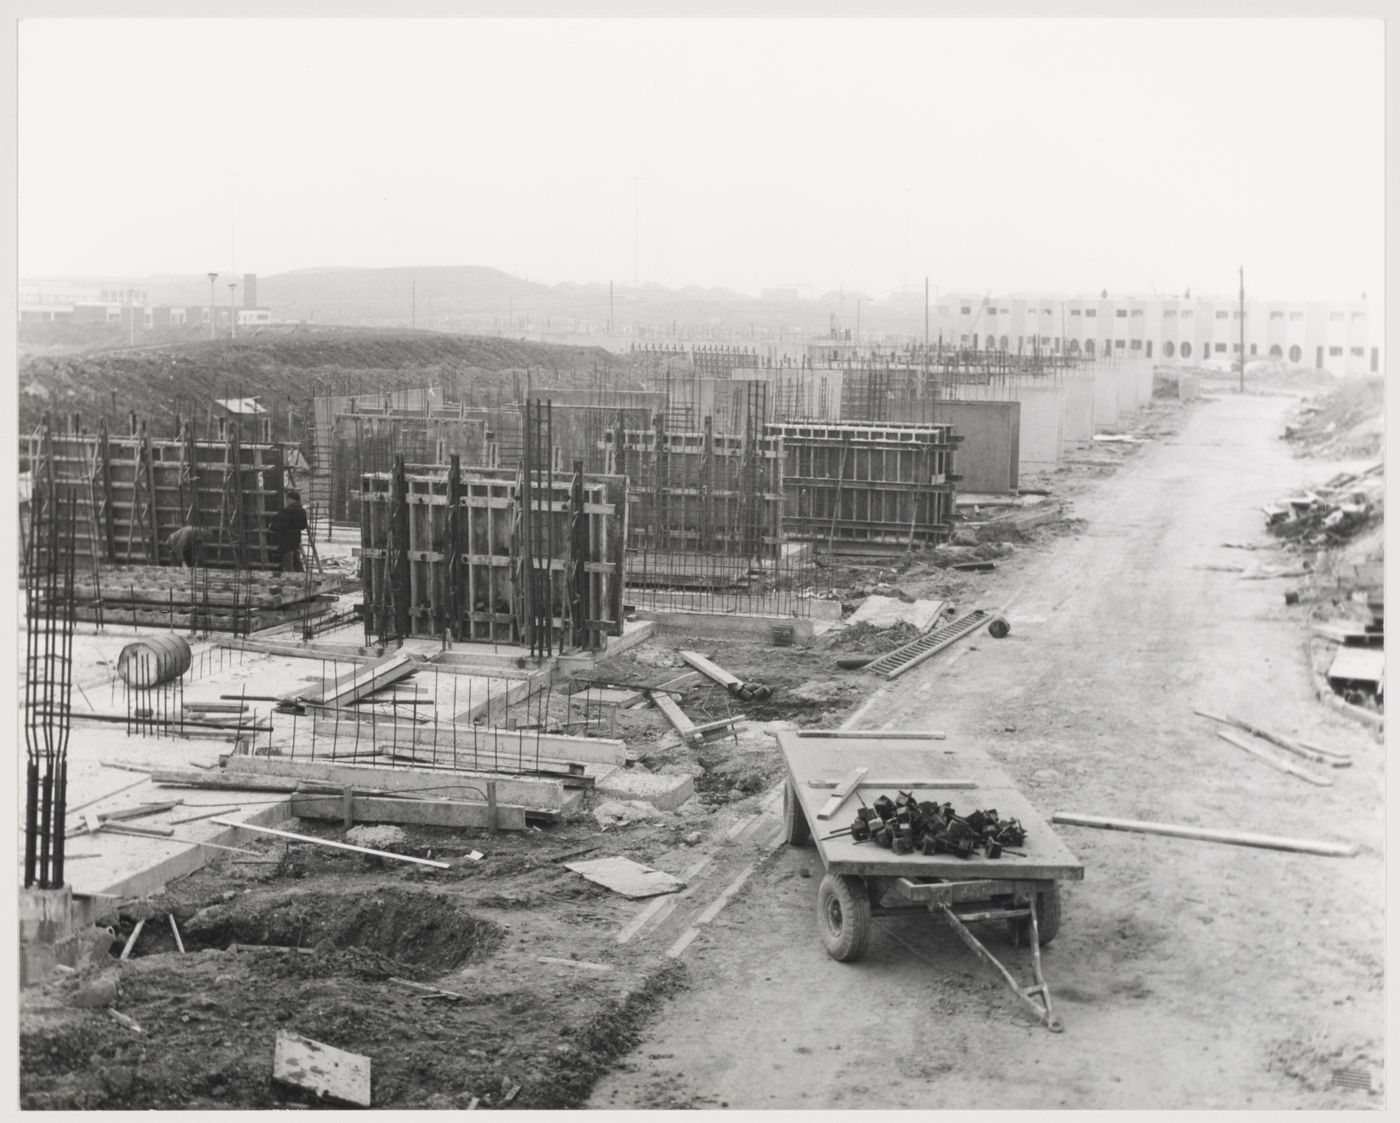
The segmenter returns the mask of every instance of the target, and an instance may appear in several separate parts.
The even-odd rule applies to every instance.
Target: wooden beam
[[[336,762],[282,760],[234,754],[228,757],[225,776],[276,777],[311,781],[327,787],[352,787],[358,792],[380,792],[388,794],[417,795],[447,800],[484,799],[486,778],[483,774],[459,775],[442,771],[429,771]],[[493,777],[499,798],[505,803],[560,810],[563,803],[563,784],[557,780]]]
[[[1360,849],[1356,845],[1264,835],[1247,832],[1209,829],[1152,822],[1112,818],[1071,812],[1054,812],[1052,822],[1056,824],[1148,834],[1225,844],[1334,857],[1354,857]]]
[[[146,921],[143,919],[138,920],[123,948],[120,954],[119,958],[123,960],[128,959],[141,932]]]
[[[817,819],[826,820],[831,818],[850,795],[857,788],[868,773],[869,769],[862,767],[854,770],[840,781],[836,786],[830,798],[817,813]]]
[[[489,828],[491,819],[490,802],[437,799],[409,799],[390,796],[369,796],[356,790],[351,799],[352,815],[355,822],[405,824],[460,829]],[[339,793],[322,795],[293,795],[290,805],[293,815],[303,818],[344,822],[345,796]],[[521,805],[497,803],[495,809],[498,828],[509,830],[526,830],[526,817],[533,809]]]
[[[1329,778],[1318,776],[1302,768],[1277,758],[1245,742],[1226,730],[1217,730],[1217,735],[1223,740],[1257,757],[1277,770],[1293,775],[1317,786],[1333,786],[1333,781]]]
[[[256,825],[219,818],[210,820],[214,824],[316,845],[442,869],[451,868],[449,863],[351,845]],[[340,809],[336,806],[337,817]],[[333,798],[338,801],[338,795]]]
[[[884,788],[907,791],[917,788],[923,789],[962,790],[973,789],[979,786],[976,781],[961,779],[862,779],[857,788]],[[814,779],[808,781],[808,787],[815,789],[836,788],[841,781],[831,779]]]
[[[695,726],[668,694],[648,691],[648,695],[656,707],[662,711],[684,741],[690,742],[698,739],[701,735]]]

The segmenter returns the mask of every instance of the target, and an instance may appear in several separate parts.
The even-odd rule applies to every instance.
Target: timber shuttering
[[[361,492],[361,569],[366,637],[449,636],[459,641],[527,644],[545,649],[573,647],[601,648],[606,635],[621,635],[627,484],[621,477],[543,471],[526,473],[496,468],[462,468],[457,457],[447,465],[407,465],[400,456],[390,472],[365,474]]]

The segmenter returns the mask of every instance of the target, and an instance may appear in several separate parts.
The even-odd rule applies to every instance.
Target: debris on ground
[[[1305,398],[1295,411],[1293,421],[1284,428],[1283,438],[1293,444],[1298,455],[1311,457],[1348,458],[1372,457],[1381,453],[1384,445],[1384,380],[1379,375],[1342,379],[1338,385],[1321,395]]]
[[[1263,509],[1269,532],[1292,543],[1297,547],[1319,547],[1337,544],[1351,538],[1367,527],[1373,517],[1379,517],[1383,509],[1384,464],[1376,464],[1359,473],[1340,473],[1319,487],[1283,499]]]

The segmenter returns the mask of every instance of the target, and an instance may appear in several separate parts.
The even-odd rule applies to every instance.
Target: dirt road
[[[1266,542],[1258,507],[1294,485],[1331,475],[1328,464],[1296,462],[1278,437],[1289,398],[1232,396],[1201,404],[1176,437],[1146,448],[1076,505],[1087,526],[983,602],[1012,597],[1012,634],[1000,642],[982,634],[897,681],[856,723],[861,728],[934,728],[986,746],[1044,815],[1066,810],[1355,842],[1360,856],[1334,859],[1063,827],[1058,832],[1087,867],[1085,881],[1066,885],[1064,927],[1045,955],[1045,970],[1066,1031],[1056,1036],[1033,1024],[987,968],[926,912],[880,920],[867,958],[847,966],[827,959],[816,938],[813,903],[821,868],[814,849],[776,848],[683,953],[693,984],[667,1006],[625,1065],[598,1083],[588,1105],[599,1108],[1322,1108],[1383,1106],[1383,1095],[1332,1086],[1333,1069],[1371,1069],[1379,1086],[1383,1023],[1383,747],[1312,697],[1299,610],[1285,608],[1279,580],[1247,580],[1218,568],[1246,557],[1223,542]],[[1193,709],[1227,712],[1355,755],[1349,770],[1308,765],[1334,785],[1313,787],[1226,744]],[[990,933],[995,948],[1023,969],[1026,955]]]

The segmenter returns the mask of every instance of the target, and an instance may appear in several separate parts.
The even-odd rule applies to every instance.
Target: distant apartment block
[[[1242,327],[1247,360],[1273,359],[1337,373],[1379,373],[1381,358],[1367,301],[1339,302],[1245,301],[1242,326],[1240,302],[1227,298],[1135,297],[1111,298],[1022,294],[1015,296],[943,293],[930,310],[930,332],[948,344],[1026,354],[1035,350],[1120,356],[1192,364],[1215,360],[1239,362]]]

